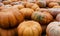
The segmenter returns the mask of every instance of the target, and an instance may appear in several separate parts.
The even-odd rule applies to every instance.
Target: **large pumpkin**
[[[5,28],[9,28],[17,26],[19,23],[23,21],[24,17],[22,13],[20,12],[19,11],[17,8],[8,8],[10,9],[5,9],[1,10],[0,15],[0,27]]]
[[[41,12],[37,11],[33,13],[31,17],[32,19],[41,23],[42,24],[46,24],[52,21],[53,19],[52,15],[49,14],[51,13],[45,12]]]
[[[24,8],[19,11],[24,14],[25,18],[31,18],[31,16],[34,11],[33,9],[28,8]]]
[[[60,14],[60,8],[52,8],[48,9],[51,15],[55,17],[56,17],[59,12]]]
[[[25,21],[21,23],[18,27],[18,36],[41,36],[42,30],[42,29],[39,23],[34,21]]]
[[[60,5],[56,2],[51,2],[48,4],[49,5],[47,6],[51,8],[55,6],[59,6]]]
[[[60,36],[60,22],[51,22],[47,27],[46,32],[47,36]]]
[[[18,34],[17,33],[17,29],[16,28],[10,29],[4,29],[0,28],[0,36],[17,36]]]
[[[56,21],[60,21],[60,15],[59,13],[56,17]]]

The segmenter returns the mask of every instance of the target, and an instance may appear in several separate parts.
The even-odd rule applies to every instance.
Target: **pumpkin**
[[[55,18],[56,17],[59,12],[60,14],[60,8],[52,8],[48,9],[50,14]]]
[[[0,28],[0,36],[17,36],[18,34],[17,33],[17,29],[16,28],[10,29],[4,29]]]
[[[25,21],[23,22],[19,25],[17,29],[18,29],[18,36],[41,36],[42,30],[41,26],[38,22],[32,21]]]
[[[24,8],[20,10],[21,14],[22,12],[26,19],[27,17],[27,19],[31,18],[31,16],[34,11],[33,9],[28,8]]]
[[[60,8],[60,6],[55,6],[52,8]]]
[[[56,17],[56,20],[59,21],[60,21],[60,15],[59,13]]]
[[[33,12],[31,18],[36,21],[40,22],[42,24],[46,24],[52,21],[53,19],[52,15],[50,13],[46,12],[35,11],[34,14]]]
[[[3,28],[12,28],[16,26],[24,20],[24,17],[22,13],[20,12],[19,11],[17,8],[12,8],[12,7],[8,9],[5,9],[1,10],[0,15],[0,27]]]
[[[0,10],[3,9],[4,5],[3,3],[0,3]]]
[[[9,1],[3,1],[3,5],[4,3],[6,5],[12,3]]]
[[[48,9],[44,8],[37,8],[36,11],[47,12],[49,12]]]
[[[39,7],[46,7],[46,1],[44,0],[37,0],[35,3],[39,5]]]
[[[56,2],[51,2],[48,4],[49,5],[47,6],[51,8],[55,6],[59,6],[60,5]]]
[[[59,31],[60,27],[60,22],[51,22],[47,27],[46,32],[47,36],[60,36],[60,29]]]
[[[30,8],[34,10],[35,10],[40,7],[36,4],[34,3],[28,3],[27,1],[26,6],[26,8]]]

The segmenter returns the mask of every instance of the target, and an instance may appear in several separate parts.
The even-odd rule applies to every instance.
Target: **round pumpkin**
[[[56,20],[59,21],[60,21],[60,15],[59,13],[56,17]]]
[[[47,12],[43,12],[37,11],[33,13],[31,17],[32,19],[41,23],[42,24],[47,24],[53,20],[53,18],[51,14]]]
[[[60,5],[56,2],[51,2],[48,4],[49,5],[47,6],[51,8],[55,6],[59,6]]]
[[[60,36],[60,29],[59,31],[60,27],[60,22],[51,22],[47,27],[46,32],[47,36]]]
[[[32,21],[25,21],[21,23],[18,27],[18,36],[41,36],[42,30],[41,26],[38,22]]]
[[[17,29],[16,28],[10,29],[4,29],[0,28],[0,36],[17,36],[18,34],[17,33]]]
[[[6,5],[12,3],[9,1],[3,1],[3,5],[4,3]]]
[[[22,13],[20,12],[19,11],[17,8],[8,8],[10,9],[5,9],[1,10],[0,15],[0,27],[3,28],[12,28],[16,26],[25,19],[24,18],[24,17]]]
[[[39,7],[46,7],[46,1],[44,0],[37,0],[35,3],[39,5]]]
[[[33,9],[28,8],[24,8],[20,10],[21,14],[22,12],[25,17],[25,18],[29,19],[27,18],[31,18],[31,16],[34,11]]]
[[[60,13],[60,8],[52,8],[48,9],[50,14],[55,18],[57,15],[58,14]]]
[[[34,10],[35,10],[40,7],[36,4],[34,3],[28,3],[27,1],[26,6],[26,8],[30,8]]]

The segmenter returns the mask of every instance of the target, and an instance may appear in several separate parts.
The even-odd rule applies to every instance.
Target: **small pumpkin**
[[[37,8],[36,11],[47,12],[49,12],[49,10],[45,8]]]
[[[32,21],[25,21],[21,23],[18,27],[18,36],[41,36],[42,30],[41,26],[38,22]]]
[[[35,3],[39,5],[39,7],[46,7],[46,1],[44,0],[37,0]]]
[[[27,18],[31,18],[31,16],[34,11],[33,9],[29,8],[24,8],[20,10],[21,14],[22,12],[25,17],[25,18],[29,19]]]
[[[40,22],[42,24],[46,24],[52,21],[53,19],[52,15],[50,13],[46,12],[43,12],[37,11],[33,13],[32,14],[31,18],[36,21]]]
[[[60,27],[60,22],[51,22],[47,27],[46,32],[47,36],[60,36],[60,29],[59,31]]]
[[[28,3],[27,1],[26,6],[26,8],[30,8],[34,10],[35,10],[40,7],[36,4],[34,3]]]
[[[10,9],[5,9],[1,10],[0,15],[0,27],[3,28],[12,28],[16,26],[24,20],[24,17],[22,13],[20,12],[19,11],[17,8],[8,8]]]
[[[55,6],[59,6],[60,5],[56,2],[51,2],[48,4],[49,5],[47,6],[51,8]]]
[[[60,8],[52,8],[48,9],[50,14],[55,18],[57,15],[58,14],[60,13]]]
[[[4,3],[6,5],[12,3],[9,1],[3,1],[3,5]]]
[[[4,29],[0,28],[0,36],[17,36],[18,34],[17,33],[17,29],[16,28],[10,29]]]
[[[59,13],[56,17],[56,20],[59,21],[60,21],[60,15]]]

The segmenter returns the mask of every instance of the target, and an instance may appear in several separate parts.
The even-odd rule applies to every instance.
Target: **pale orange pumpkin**
[[[16,28],[10,29],[4,29],[0,28],[0,36],[18,36],[17,31],[17,29]]]
[[[29,8],[24,8],[20,10],[21,14],[22,12],[26,19],[27,18],[31,18],[31,16],[34,11],[33,9]]]
[[[25,21],[21,23],[18,27],[18,36],[41,36],[42,30],[41,26],[38,22],[32,21]]]
[[[34,14],[33,12],[31,18],[36,21],[40,22],[41,24],[45,24],[45,25],[52,21],[53,19],[52,15],[50,13],[46,12],[35,11]]]
[[[57,15],[58,14],[60,13],[60,8],[50,8],[48,9],[50,14],[55,18]]]
[[[5,9],[1,10],[0,15],[0,27],[3,28],[11,28],[16,26],[25,19],[24,18],[24,17],[22,13],[20,12],[19,11],[17,8],[7,8],[9,9]]]
[[[60,21],[60,15],[59,13],[56,17],[56,21]]]
[[[51,8],[55,6],[59,6],[60,5],[56,2],[51,2],[48,4],[49,5],[47,6]]]
[[[60,36],[60,22],[51,22],[47,27],[46,32],[47,36]]]

